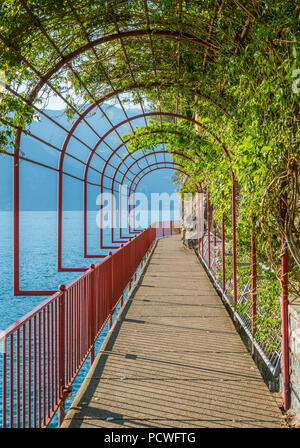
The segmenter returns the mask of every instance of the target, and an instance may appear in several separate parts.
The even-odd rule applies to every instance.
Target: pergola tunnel
[[[297,29],[299,7],[296,3],[273,0],[239,2],[235,0],[52,0],[46,3],[34,0],[0,1],[0,183],[3,194],[0,202],[4,236],[0,237],[2,282],[0,301],[2,308],[0,376],[1,426],[10,428],[61,426],[66,412],[106,336],[140,275],[150,262],[159,239],[180,234],[184,247],[195,254],[225,306],[270,389],[282,393],[284,412],[292,408],[300,418],[299,322],[298,318],[300,242],[299,217],[299,70],[297,66]]]

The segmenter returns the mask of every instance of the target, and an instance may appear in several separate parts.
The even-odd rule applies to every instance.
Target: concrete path
[[[124,306],[121,314],[115,323],[66,417],[63,427],[104,427],[108,428],[191,427],[281,427],[282,415],[273,396],[266,387],[259,372],[236,331],[230,318],[194,253],[184,248],[178,235],[159,240],[149,262],[131,296]]]

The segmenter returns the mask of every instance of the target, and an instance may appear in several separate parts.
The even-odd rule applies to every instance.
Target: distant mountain
[[[20,210],[57,210],[57,172],[25,161],[20,160]],[[21,150],[23,156],[31,158],[42,163],[46,163],[56,169],[58,165],[60,153],[44,144],[28,136],[22,135]],[[0,155],[0,210],[12,210],[12,157]],[[42,115],[39,122],[34,121],[31,126],[31,132],[41,138],[47,141],[56,147],[61,148],[67,133]],[[143,178],[139,190],[145,193],[165,191],[170,193],[174,190],[174,186],[170,180],[171,170],[160,170]],[[82,209],[82,197],[83,183],[68,176],[64,176],[64,210],[75,210]],[[103,117],[98,109],[95,114],[88,117],[88,121],[101,137],[111,126],[104,116]],[[83,122],[76,130],[75,135],[93,148],[99,137]],[[91,151],[73,137],[69,142],[68,151],[76,158],[86,160]],[[72,158],[66,155],[64,162],[64,171],[79,177],[83,177],[84,165]],[[103,108],[113,124],[122,122],[125,118],[121,109],[105,103]],[[65,116],[63,110],[46,110],[47,114],[68,130],[72,125]],[[89,209],[96,209],[96,198],[99,193],[99,188],[91,186],[89,190],[89,200],[88,205]],[[105,140],[112,148],[118,146],[121,142],[115,133],[111,133]],[[99,155],[106,161],[112,151],[102,143],[99,149]],[[99,183],[99,173],[89,170],[89,182]],[[100,172],[104,163],[99,157],[95,156],[95,166]],[[130,127],[128,123],[119,128],[120,135],[130,131]],[[128,116],[140,115],[140,109],[128,109]],[[133,122],[135,127],[144,124],[144,119],[138,119]],[[120,163],[120,159],[116,156],[111,163],[116,166]],[[110,168],[107,172],[108,176],[112,175],[114,169]],[[106,185],[110,187],[110,180],[106,178]],[[125,153],[125,149],[119,153],[122,157]]]

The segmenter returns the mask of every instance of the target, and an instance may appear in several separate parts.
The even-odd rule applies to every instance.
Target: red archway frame
[[[83,208],[84,210],[84,226],[86,221],[87,193],[87,179],[89,167],[93,156],[95,154],[98,147],[105,139],[108,136],[117,129],[127,123],[140,118],[150,116],[170,116],[176,118],[184,119],[200,127],[210,134],[221,146],[226,156],[231,160],[230,154],[225,146],[215,134],[209,131],[207,127],[197,120],[196,119],[179,114],[170,112],[147,112],[149,113],[138,114],[120,122],[111,128],[99,139],[90,153],[87,160],[84,172],[84,190],[83,194],[84,200]],[[60,160],[58,190],[58,221],[57,244],[57,268],[59,272],[69,268],[62,268],[62,183],[63,175],[62,171],[64,155],[69,139],[68,137],[63,145],[63,149]],[[73,132],[83,118],[79,117],[72,127]],[[86,110],[91,111],[93,107],[97,107],[95,103]],[[108,163],[106,163],[104,169],[106,169]],[[84,235],[86,232],[86,228],[84,227]],[[112,156],[116,151],[116,150],[110,155]],[[233,171],[232,176],[234,177]]]
[[[212,136],[222,148],[225,154],[231,162],[231,157],[229,152],[225,146],[220,139],[205,126],[200,122],[192,118],[184,116],[180,114],[169,112],[148,112],[150,113],[139,114],[129,118],[119,123],[113,127],[103,135],[101,139],[97,142],[89,156],[87,162],[85,170],[84,181],[84,186],[87,181],[87,175],[89,167],[90,162],[97,148],[100,144],[110,133],[114,131],[119,127],[133,120],[147,116],[170,116],[176,118],[184,119],[202,128]],[[236,208],[235,199],[236,195],[235,188],[235,177],[233,172],[231,169],[232,183],[232,223],[233,257],[233,291],[234,301],[235,307],[237,302],[237,288],[236,265]],[[61,233],[57,236],[61,241],[62,236]]]
[[[109,93],[100,98],[98,101],[90,105],[77,119],[72,126],[63,144],[59,163],[58,184],[58,227],[57,250],[57,267],[58,271],[65,271],[62,267],[62,212],[63,166],[64,156],[71,137],[77,127],[87,114],[92,110],[100,103],[125,91],[141,88],[141,86],[132,85],[131,87],[125,89],[121,89]],[[141,118],[148,114],[142,114],[137,117],[131,117],[130,119],[123,121],[113,128],[98,140],[90,155],[86,164],[84,176],[84,206],[83,204],[84,214],[86,213],[87,191],[87,176],[90,163],[92,156],[101,142],[105,140],[106,137],[118,127],[130,121],[135,118]],[[198,94],[209,101],[221,110],[229,117],[228,113],[223,107],[216,103],[209,97],[199,92]],[[186,119],[195,123],[207,131],[208,129],[198,121],[176,114],[172,116]],[[127,141],[125,141],[117,148],[112,152],[109,158],[102,169],[105,170],[108,165],[110,160],[117,150],[127,143]],[[170,115],[169,113],[150,113],[153,115]],[[222,145],[225,154],[227,151],[224,145]],[[212,134],[215,139],[221,144],[217,137]],[[170,133],[178,133],[175,131],[166,131]],[[154,83],[149,86],[154,86],[159,83]],[[84,224],[86,221],[86,217],[84,217]],[[84,228],[84,234],[86,234],[86,230]],[[162,132],[157,130],[153,132]],[[227,154],[230,160],[229,152]]]
[[[231,160],[230,154],[225,146],[215,134],[209,131],[207,127],[197,120],[196,119],[179,114],[170,112],[150,112],[137,115],[126,119],[111,128],[99,139],[90,153],[87,160],[84,173],[84,206],[83,204],[84,214],[86,214],[87,190],[87,177],[90,163],[94,154],[95,154],[98,147],[105,139],[109,135],[121,126],[136,119],[148,116],[170,116],[177,118],[184,119],[200,127],[210,134],[221,146],[226,156]],[[62,184],[63,174],[62,169],[63,165],[64,153],[70,137],[68,136],[64,143],[60,161],[59,170],[58,193],[58,223],[57,246],[58,250],[57,257],[57,267],[58,271],[64,271],[65,269],[69,270],[69,268],[62,268]],[[82,116],[78,118],[72,127],[72,132],[73,132],[85,115],[83,113]],[[98,104],[94,103],[84,112],[88,113]],[[86,220],[86,215],[84,218],[84,223]],[[232,171],[232,175],[234,179],[234,175]],[[234,226],[233,232],[235,232],[235,228]],[[83,233],[86,233],[85,228]],[[235,273],[234,277],[236,277]]]
[[[201,185],[200,181],[198,185],[197,183],[194,184],[197,192],[197,194],[202,193],[203,193],[202,183]],[[137,182],[134,187],[134,195],[136,191],[139,184],[143,178],[145,176],[150,173],[147,173],[143,175],[142,176]],[[199,201],[198,204],[198,211],[200,214],[200,203]],[[200,221],[200,215],[199,213],[198,216],[198,224]],[[182,172],[182,174],[187,175],[186,172],[185,172],[178,170],[176,170]],[[130,190],[131,190],[133,183],[131,183],[130,186]],[[198,197],[198,198],[200,202],[199,196]],[[162,166],[161,169],[163,169]],[[136,231],[136,229],[133,230]],[[191,176],[186,176],[189,177]]]
[[[163,166],[160,167],[159,165],[165,165],[165,166],[165,167],[169,169],[166,165],[171,163],[172,162],[165,161],[161,162],[157,162],[144,167],[138,174],[140,175],[142,172],[150,168],[150,171],[142,175],[141,177],[136,184],[135,183],[137,177],[137,174],[131,182],[129,186],[129,193],[128,197],[130,200],[130,195],[132,187],[135,184],[135,190],[140,181],[142,180],[145,175],[150,173],[151,172],[156,171],[156,169],[151,167],[158,167],[159,169],[163,169]],[[121,199],[119,199],[119,232],[121,229],[121,223],[120,219],[122,210],[121,201]],[[139,233],[139,230],[138,232],[132,231],[130,229],[130,221],[128,221],[128,233]],[[156,151],[156,154],[163,153],[168,153],[168,151]],[[130,203],[128,203],[128,217],[130,214]],[[182,164],[177,163],[176,166],[179,167],[183,168]],[[135,206],[135,197],[133,194],[133,206]],[[180,153],[173,152],[172,154],[176,154],[177,155],[182,156]],[[124,175],[121,181],[121,185],[123,185],[124,179]],[[189,157],[183,155],[183,157],[189,159]],[[122,237],[120,234],[120,238],[127,238],[129,237]],[[183,172],[182,170],[178,169],[177,171]],[[146,155],[152,155],[154,154],[150,153]],[[144,156],[140,158],[141,160]],[[121,241],[117,242],[121,243]]]
[[[121,147],[125,145],[131,140],[135,138],[136,137],[131,137],[133,138],[128,139],[119,145],[112,153],[104,166],[102,171],[100,184],[101,186],[101,191],[103,187],[103,176],[104,178],[106,168],[110,160],[114,155]],[[182,132],[170,130],[158,129],[160,130],[153,130],[146,133],[146,135],[153,134],[161,133],[166,134],[168,133],[183,136],[187,138],[188,139],[189,137]],[[122,163],[120,163],[117,168],[113,176],[112,183],[113,185],[117,173],[122,165]],[[84,194],[84,210],[86,209],[85,204],[87,200],[87,190],[85,187]],[[121,236],[122,232],[121,226],[120,228],[120,238],[124,238]],[[129,153],[128,155],[122,160],[126,160],[130,155]],[[86,227],[86,219],[85,217],[84,223],[84,227]],[[104,247],[103,246],[100,242],[100,248]],[[165,142],[161,142],[157,144],[163,143],[167,143]],[[154,157],[156,153],[157,155],[157,152],[154,153]],[[128,171],[128,169],[125,174],[126,175]],[[84,253],[86,253],[86,250],[84,250]],[[112,237],[112,242],[114,242],[113,239]],[[138,149],[143,149],[142,147]],[[86,230],[84,232],[86,235]],[[112,185],[112,189],[113,191],[113,187]],[[85,243],[85,247],[86,249],[86,245]]]
[[[170,162],[156,162],[152,165],[156,166],[161,163],[165,165],[167,164],[172,165],[167,168],[171,169],[175,169],[176,171],[180,171],[188,176],[189,176],[187,172],[185,170],[184,172],[184,167],[177,162],[173,161],[168,161]],[[64,273],[65,272],[84,272],[84,271],[89,268],[63,268]],[[106,254],[99,254],[91,255],[87,254],[85,258],[104,258],[108,255]],[[140,171],[136,174],[135,178],[145,169],[150,169],[148,168],[152,166],[150,165],[140,169]],[[117,246],[111,246],[113,247],[109,247],[109,249],[116,249],[119,247]],[[144,157],[146,157],[153,154],[145,154]],[[100,213],[101,211],[103,209],[100,209]],[[131,186],[133,183],[132,181]]]
[[[132,189],[133,184],[134,185],[133,196],[133,207],[135,207],[135,194],[138,186],[142,179],[147,175],[159,169],[170,169],[167,167],[156,167],[158,168],[154,168],[147,172],[142,175],[135,185],[134,184],[132,181],[129,187],[129,193],[128,197],[130,198],[130,194]],[[197,184],[195,184],[195,187],[197,191],[197,193],[202,192],[202,187],[200,183],[199,188]],[[129,233],[139,233],[141,231],[136,231],[135,227],[132,232],[130,230],[130,221],[129,223]],[[182,173],[183,174],[187,175],[188,174],[184,171],[179,169],[177,171]],[[165,162],[157,162],[157,164],[152,164],[154,165],[165,164]],[[146,169],[148,169],[148,167],[145,167],[143,171]],[[198,218],[199,220],[199,216],[198,214]],[[200,192],[199,190],[200,187]]]
[[[84,188],[86,188],[88,169],[93,155],[100,144],[108,135],[119,127],[133,120],[147,116],[170,116],[176,118],[184,119],[199,126],[211,135],[221,146],[226,156],[231,160],[230,154],[227,149],[218,137],[214,133],[210,132],[206,126],[194,119],[180,114],[169,112],[148,112],[150,113],[139,114],[122,121],[114,126],[101,137],[98,141],[89,155],[86,165],[84,175]],[[233,244],[233,277],[234,303],[237,304],[236,265],[236,228],[235,205],[235,181],[234,174],[232,171],[232,222]],[[58,249],[61,249],[62,245],[62,176],[63,174],[60,165],[59,175],[58,208]],[[14,253],[17,247],[17,258],[14,258],[14,262],[16,259],[17,270],[14,269],[14,286],[19,283],[19,242],[17,237],[17,244],[15,246],[16,239],[14,239]],[[20,291],[18,288],[18,295],[23,295],[24,293],[27,295],[44,295],[52,293],[52,291]],[[14,217],[16,211],[18,219],[19,202],[19,198],[18,196],[17,209],[14,209]],[[61,250],[58,253],[58,261],[61,267]],[[64,268],[70,271],[78,271],[78,269],[70,268]],[[17,222],[17,236],[19,235],[19,222]],[[16,157],[14,159],[14,173],[15,171]],[[20,140],[17,146],[19,149]],[[17,170],[19,175],[18,165]]]
[[[145,176],[155,171],[163,169],[173,169],[175,168],[165,166],[166,163],[172,163],[170,162],[156,162],[158,163],[151,164],[150,167],[144,167],[142,171],[146,170],[150,168],[150,170],[143,174],[136,184],[135,185],[134,192],[135,194],[138,185]],[[176,168],[176,171],[181,172],[181,173],[186,175],[189,177],[188,173],[182,169]],[[132,181],[129,187],[129,192],[131,192],[132,186],[134,185],[134,181]],[[199,188],[197,184],[195,184],[196,189],[199,194]],[[175,162],[173,162],[177,164],[175,165],[183,168],[183,166]],[[138,233],[141,231],[136,231],[138,232],[130,232],[133,233]],[[200,191],[202,191],[202,188],[200,184]],[[165,165],[160,167],[156,165]],[[156,168],[152,168],[153,165]],[[135,200],[134,198],[133,203]],[[130,198],[130,193],[129,195]]]
[[[105,42],[122,37],[122,38],[131,37],[147,34],[155,34],[165,36],[171,38],[191,40],[213,50],[218,50],[218,48],[207,42],[188,35],[184,35],[179,32],[173,32],[165,30],[158,31],[148,30],[136,30],[132,31],[120,33],[102,38],[92,42],[89,41],[86,45],[65,56],[51,69],[45,75],[41,75],[33,66],[34,73],[38,75],[40,80],[34,89],[30,99],[30,103],[34,100],[39,91],[42,87],[51,77],[54,73],[75,57],[88,49]],[[14,291],[18,296],[22,293],[25,295],[36,295],[37,291],[25,291],[21,292],[19,288],[19,173],[18,169],[19,163],[19,148],[22,129],[18,127],[15,143],[16,143],[14,155],[14,179],[13,183],[14,187],[14,274]],[[282,246],[283,250],[282,261],[282,311],[283,315],[282,319],[284,323],[284,332],[286,333],[287,307],[287,252],[285,239],[282,237]],[[288,334],[283,339],[284,349],[284,357],[286,357]],[[7,41],[8,46],[17,54],[18,52],[11,43]],[[288,391],[285,395],[285,408],[288,406],[287,401]],[[21,59],[27,62],[25,58],[21,55]],[[235,236],[233,236],[234,245],[235,247]],[[47,291],[43,291],[44,294],[50,293]],[[286,371],[286,364],[283,369]],[[234,187],[234,175],[233,177],[233,185]],[[234,203],[234,193],[232,195]],[[284,206],[281,207],[284,211]],[[233,193],[235,192],[233,187]],[[284,385],[288,388],[289,386]]]
[[[100,254],[87,254],[87,221],[86,204],[85,200],[84,227],[84,251],[85,249],[84,256],[86,258],[93,258],[97,257],[102,258],[106,255]],[[121,188],[124,181],[128,170],[134,166],[134,164],[138,164],[139,161],[147,158],[153,155],[153,153],[147,153],[142,156],[138,159],[134,159],[134,162],[129,166],[127,170],[123,175],[122,179],[119,183]],[[101,225],[100,228],[100,240],[101,244],[100,249],[115,249],[117,246],[103,246],[103,230]],[[100,221],[103,222],[102,204],[102,200],[103,188],[100,191]],[[131,185],[140,173],[143,169],[148,168],[152,165],[148,165],[142,169],[139,166],[140,170],[135,176],[133,181],[131,179]],[[188,156],[175,152],[172,153],[186,159],[190,159]],[[167,154],[171,154],[167,151],[160,150],[162,151],[156,151],[156,154],[162,153]],[[111,216],[112,224],[112,228],[111,232],[113,232],[113,212]],[[115,191],[114,190],[114,185],[112,182],[111,188],[111,192]],[[124,241],[112,241],[115,243],[121,243]],[[175,163],[174,162],[162,162],[165,163]],[[160,162],[156,162],[153,165],[156,165]],[[113,178],[113,183],[116,173],[116,171]]]
[[[150,152],[143,155],[137,159],[134,159],[134,162],[128,167],[119,183],[121,188],[129,170],[137,163],[142,160],[154,155],[154,152]],[[175,151],[169,152],[164,150],[155,151],[155,154],[173,154],[181,157],[187,159],[192,160],[191,158],[185,155]],[[100,231],[100,248],[110,249],[115,246],[103,246],[103,230],[101,226]],[[114,186],[115,178],[120,167],[122,163],[120,163],[115,172],[112,181],[111,190],[114,191]],[[112,226],[111,233],[111,237],[112,243],[122,243],[122,241],[114,241],[114,237],[113,224]],[[100,194],[102,197],[103,191],[103,178],[101,175],[100,188]],[[122,236],[122,231],[120,226],[119,228],[119,238],[128,238]],[[111,217],[112,225],[114,217],[113,211]],[[121,205],[119,205],[119,213],[121,213]],[[123,159],[125,160],[130,156],[128,155]],[[134,182],[135,178],[130,182]],[[120,199],[119,200],[119,204],[121,204]],[[121,225],[120,218],[119,220]],[[159,142],[162,144],[163,142]],[[120,189],[119,194],[120,196]],[[158,164],[158,162],[155,163]],[[149,162],[148,165],[149,168]],[[85,242],[86,245],[86,239]],[[86,237],[86,232],[85,235]]]
[[[228,151],[219,138],[208,130],[208,128],[196,120],[192,118],[184,116],[180,114],[163,112],[151,112],[146,114],[140,114],[123,121],[119,123],[106,132],[96,144],[89,156],[86,164],[84,178],[84,188],[86,188],[87,176],[89,165],[93,155],[100,144],[110,133],[114,131],[119,127],[133,120],[146,116],[170,116],[179,118],[184,119],[193,123],[201,127],[206,131],[208,131],[221,146],[230,161],[230,155]],[[62,246],[62,225],[61,221],[62,217],[62,178],[63,174],[62,169],[62,165],[60,165],[59,174],[59,180],[58,203],[59,201],[58,212],[58,259],[61,268],[61,252],[60,250]],[[19,295],[25,294],[28,295],[42,295],[50,293],[49,291],[28,291],[30,292],[19,291]],[[233,233],[235,233],[235,217],[233,217]],[[66,268],[63,270],[73,271],[77,271],[77,269],[71,268]],[[233,201],[233,213],[235,216],[235,201]],[[14,280],[19,273],[14,270]],[[234,245],[235,247],[235,237],[233,236]],[[234,278],[236,278],[236,272],[234,272]],[[233,180],[235,175],[232,172]],[[233,183],[233,189],[235,188],[234,181]],[[14,249],[16,247],[14,244]],[[235,265],[235,261],[233,264]]]
[[[84,198],[88,197],[87,196],[87,187],[86,185],[88,172],[90,163],[94,154],[98,147],[105,138],[113,132],[119,127],[133,120],[148,116],[170,116],[176,118],[184,119],[193,123],[202,128],[212,136],[221,146],[226,156],[231,160],[230,154],[225,146],[217,136],[213,133],[209,131],[207,127],[200,122],[190,117],[185,116],[180,114],[169,112],[148,112],[150,113],[139,114],[131,117],[119,123],[107,131],[98,141],[95,145],[92,152],[89,155],[86,165],[84,175]],[[61,251],[60,251],[62,240],[62,230],[61,226],[62,210],[62,194],[59,190],[58,200],[58,208],[59,212],[58,217],[59,221],[58,230],[58,270],[61,266]],[[61,182],[59,185],[60,190],[62,187]],[[234,181],[234,175],[232,171],[232,177]],[[235,213],[235,203],[234,205],[234,209],[233,213]],[[233,180],[233,187],[235,190],[234,182]],[[235,234],[235,225],[233,230]],[[83,200],[86,202],[86,199]],[[61,176],[62,179],[62,173]],[[85,210],[85,204],[84,207]]]
[[[74,51],[66,55],[47,72],[43,76],[31,93],[31,98],[35,98],[41,89],[57,71],[61,69],[65,65],[79,55],[92,48],[108,42],[116,40],[142,36],[144,35],[161,36],[177,40],[184,40],[198,44],[199,44],[211,50],[217,51],[218,47],[204,40],[190,34],[167,30],[132,30],[109,35],[96,39],[78,48]]]
[[[138,231],[134,229],[133,231],[129,230],[131,229],[129,215],[130,217],[130,206],[132,205],[134,211],[135,207],[135,194],[137,187],[144,177],[151,173],[152,173],[158,170],[167,169],[175,169],[171,166],[169,167],[165,165],[171,163],[169,162],[161,161],[163,162],[158,162],[154,163],[149,166],[145,167],[138,173],[143,175],[138,180],[136,184],[134,184],[135,180],[137,176],[134,178],[134,180],[130,183],[128,193],[128,198],[130,199],[133,186],[134,186],[133,196],[133,200],[132,204],[128,203],[128,221],[129,227],[128,225],[129,233],[132,233],[130,234],[140,233],[140,230]],[[184,167],[180,164],[175,162],[176,164],[176,171],[181,173],[187,175],[186,171],[184,171]],[[142,173],[146,170],[150,170],[146,172],[146,173]],[[135,220],[135,213],[133,213],[134,218]],[[158,166],[161,165],[163,166]]]
[[[187,159],[192,161],[192,158],[189,157],[176,151],[171,151],[171,152],[163,150],[158,150],[160,151],[155,151],[155,154],[159,154],[161,153],[178,156],[181,158]],[[119,237],[122,238],[127,238],[122,236],[122,228],[120,218],[119,221]],[[126,171],[122,178],[120,183],[122,187],[126,175],[128,173],[127,172]],[[132,186],[136,180],[136,175],[132,181],[131,180],[130,187],[130,191],[132,187]],[[119,209],[119,217],[121,217],[121,213],[122,209],[120,199],[119,201],[120,206]],[[154,154],[153,152],[150,152],[146,154],[150,156]],[[157,143],[157,144],[161,144],[166,143],[162,141]],[[141,160],[145,157],[143,156],[136,160]],[[129,225],[129,233],[135,233],[130,231],[130,222]],[[156,165],[160,165],[160,162],[156,162]],[[148,163],[148,167],[144,167],[146,168],[150,167]],[[129,210],[129,203],[128,205],[128,212]],[[138,179],[138,183],[135,185],[138,185],[139,181]],[[167,162],[162,162],[165,163]]]
[[[135,30],[120,32],[99,38],[92,41],[88,39],[88,42],[67,55],[63,55],[58,52],[60,59],[53,67],[43,74],[32,65],[15,47],[11,42],[2,36],[1,39],[23,63],[35,73],[39,80],[33,89],[28,99],[23,100],[31,107],[43,86],[47,85],[67,103],[67,101],[49,82],[50,78],[61,69],[64,65],[68,65],[72,60],[86,51],[102,44],[116,40],[142,36],[146,35],[149,36],[156,35],[175,40],[181,40],[197,44],[214,51],[218,50],[218,47],[205,40],[189,34],[178,31],[162,30],[146,30]],[[14,159],[13,173],[14,179],[13,183],[14,189],[14,256],[14,277],[13,286],[15,295],[41,295],[41,291],[20,291],[19,278],[19,157],[20,141],[22,128],[18,126],[15,140]],[[42,30],[49,42],[53,45],[51,37],[43,28]],[[113,95],[120,93],[113,89]],[[60,232],[60,219],[58,225],[58,232]],[[83,115],[77,111],[73,108],[80,117]],[[44,291],[47,295],[50,291]],[[58,195],[60,197],[60,187]],[[34,15],[30,13],[33,18],[34,20]],[[136,88],[142,88],[137,85]],[[58,210],[58,215],[60,214],[60,210]]]

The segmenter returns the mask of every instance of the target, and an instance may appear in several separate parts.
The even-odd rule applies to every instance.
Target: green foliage
[[[298,131],[299,93],[294,87],[295,75],[298,66],[297,34],[299,19],[299,9],[294,2],[280,0],[217,2],[214,14],[214,2],[205,0],[154,0],[145,2],[141,0],[114,0],[110,2],[102,0],[72,0],[73,10],[68,0],[26,0],[28,11],[20,0],[0,1],[0,68],[5,73],[8,89],[0,91],[0,116],[5,121],[0,130],[0,148],[7,148],[12,144],[17,125],[28,129],[34,114],[32,103],[45,107],[53,88],[67,99],[66,115],[72,121],[76,115],[74,108],[81,112],[85,106],[116,89],[120,92],[132,92],[128,101],[138,104],[141,95],[146,98],[149,109],[157,113],[178,111],[179,115],[196,119],[197,123],[183,119],[157,115],[148,124],[123,137],[131,150],[155,151],[158,144],[164,142],[175,161],[180,164],[190,177],[180,192],[195,192],[195,184],[200,183],[208,188],[215,208],[214,218],[220,225],[221,214],[225,215],[227,242],[231,243],[231,202],[232,170],[237,184],[237,236],[240,254],[249,254],[251,218],[255,217],[258,258],[278,275],[280,264],[280,237],[287,234],[291,251],[290,266],[292,285],[297,285],[297,256],[300,236],[297,215],[299,196],[297,189],[299,166],[299,135]],[[144,32],[150,29],[151,33],[105,41],[81,52],[80,48],[95,40],[121,32],[126,33],[136,30]],[[286,192],[289,220],[282,224],[280,214],[280,201]],[[278,293],[270,287],[270,292],[263,298],[270,310],[276,307],[273,297]],[[76,50],[76,56],[56,70],[55,65]],[[189,39],[174,39],[174,33],[179,33]],[[47,82],[40,82],[47,73],[51,73]],[[195,39],[210,43],[209,49]],[[230,152],[230,159],[225,153],[224,147]]]

